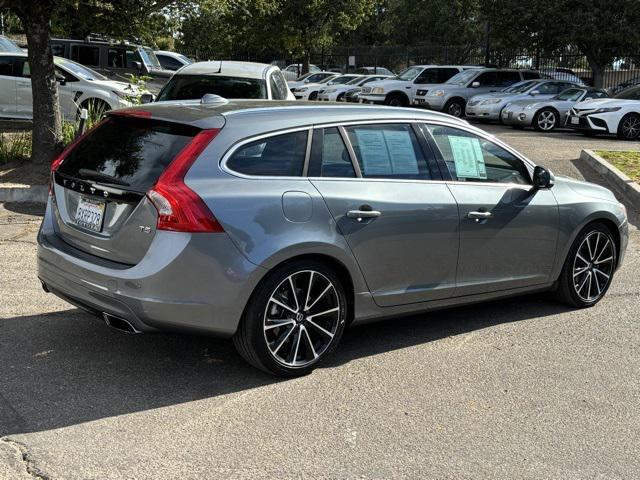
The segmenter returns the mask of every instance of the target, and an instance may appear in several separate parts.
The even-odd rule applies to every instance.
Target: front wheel
[[[270,373],[285,377],[301,376],[311,372],[334,351],[340,340],[345,327],[348,311],[348,304],[342,283],[335,272],[321,263],[313,261],[302,261],[289,264],[271,273],[256,290],[250,300],[238,330],[233,339],[237,350],[244,359],[254,366]]]
[[[560,300],[572,306],[581,308],[593,306],[600,301],[610,286],[613,276],[617,258],[616,245],[609,229],[601,223],[593,223],[585,227],[576,238],[565,261],[562,272],[559,279],[556,293]]]
[[[464,116],[466,106],[465,102],[460,99],[452,99],[446,103],[444,108],[444,112],[455,117],[460,118]]]
[[[640,115],[631,113],[624,116],[620,122],[617,133],[618,138],[625,140],[636,140],[640,138]]]
[[[540,131],[549,132],[553,130],[557,127],[558,123],[558,115],[556,111],[552,109],[547,108],[543,109],[536,113],[533,119],[533,125],[536,130]]]

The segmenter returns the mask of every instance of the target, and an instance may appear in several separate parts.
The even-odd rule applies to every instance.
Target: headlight
[[[382,87],[373,87],[371,91],[372,94],[380,94],[384,93],[384,88]]]
[[[127,101],[131,101],[132,97],[136,96],[135,94],[131,93],[124,92],[115,90],[111,90],[113,91],[111,92],[120,98]]]
[[[481,102],[481,103],[486,105],[491,104],[497,104],[501,102],[501,99],[488,99]]]
[[[430,91],[428,94],[428,96],[436,96],[441,97],[445,95],[445,91],[443,90],[433,90],[435,91]]]
[[[421,96],[426,96],[428,92],[428,90],[420,89],[416,91],[416,95]]]
[[[526,110],[530,110],[533,109],[536,105],[537,104],[530,104],[526,105],[524,109]]]
[[[602,113],[615,112],[620,110],[622,108],[620,107],[608,107],[606,108],[602,108],[596,109],[593,113],[597,114],[598,113]]]

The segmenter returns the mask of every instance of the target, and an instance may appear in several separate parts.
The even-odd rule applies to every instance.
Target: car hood
[[[623,99],[607,98],[601,99],[596,99],[584,101],[579,103],[580,108],[583,109],[599,108],[613,106],[619,106],[636,105],[640,104],[640,101],[636,100]]]
[[[412,82],[401,80],[390,79],[388,80],[381,80],[368,83],[367,87],[373,88],[380,87],[384,88],[385,93],[386,92],[399,88],[403,88]]]
[[[137,86],[130,83],[110,80],[94,80],[90,82],[93,85],[100,86],[110,90],[115,90],[119,92],[130,94],[137,94],[141,93],[141,89]]]
[[[578,194],[586,197],[618,203],[618,202],[613,193],[608,189],[602,186],[592,183],[578,180],[565,176],[555,175],[555,184],[563,184]]]
[[[530,105],[539,106],[545,105],[551,103],[551,99],[545,99],[535,98],[528,96],[524,98],[519,98],[509,102],[509,106],[516,107],[521,107],[523,108]]]

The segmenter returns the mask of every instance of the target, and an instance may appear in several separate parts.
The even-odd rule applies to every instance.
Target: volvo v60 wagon
[[[52,166],[51,192],[38,239],[38,273],[44,289],[104,319],[111,326],[132,333],[174,329],[199,331],[232,338],[240,354],[252,365],[280,376],[294,376],[310,372],[335,350],[347,325],[535,291],[552,290],[572,307],[591,307],[604,296],[624,255],[629,233],[625,209],[604,187],[553,175],[492,136],[446,114],[397,108],[285,102],[228,101],[209,97],[208,101],[167,102],[109,112],[105,120],[62,153]]]

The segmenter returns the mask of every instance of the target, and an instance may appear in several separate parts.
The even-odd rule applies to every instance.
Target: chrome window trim
[[[303,127],[298,127],[275,131],[248,137],[235,143],[229,147],[222,157],[219,163],[220,169],[226,173],[241,178],[248,179],[271,180],[284,180],[282,179],[297,180],[306,179],[307,177],[301,174],[300,176],[264,176],[243,174],[232,169],[227,166],[228,159],[241,147],[249,143],[264,139],[295,132],[306,131],[308,136],[307,141],[312,134],[311,131],[313,127],[308,125]],[[307,144],[303,168],[304,174],[304,164],[308,165],[310,151],[308,142]]]

